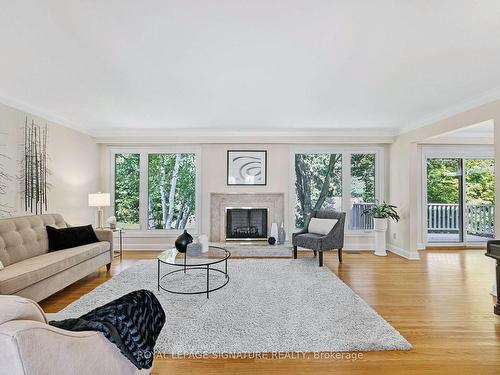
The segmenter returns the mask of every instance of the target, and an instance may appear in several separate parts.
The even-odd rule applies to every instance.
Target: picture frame
[[[267,186],[267,150],[227,150],[227,186]]]

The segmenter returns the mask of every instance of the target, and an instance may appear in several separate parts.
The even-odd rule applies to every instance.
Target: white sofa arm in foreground
[[[92,331],[78,332],[65,331],[48,325],[44,314],[40,307],[35,302],[21,297],[0,295],[0,349],[0,375],[67,375],[77,374],[82,375],[108,374],[106,375],[149,374],[151,370],[139,370],[121,353],[117,347],[106,339],[101,333]]]

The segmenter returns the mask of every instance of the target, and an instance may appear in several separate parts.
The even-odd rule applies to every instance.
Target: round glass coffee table
[[[158,257],[158,291],[162,290],[170,293],[190,295],[195,294],[206,294],[208,299],[210,293],[222,288],[229,282],[229,278],[227,265],[227,261],[231,254],[229,251],[221,247],[213,246],[209,246],[208,252],[194,252],[188,248],[187,253],[180,253],[174,248],[162,252]],[[175,289],[174,283],[179,282],[189,282],[187,277],[181,278],[178,276],[195,273],[193,272],[204,272],[203,276],[206,280],[206,287],[202,288],[187,285],[188,290]],[[169,270],[162,273],[162,265],[168,266]]]

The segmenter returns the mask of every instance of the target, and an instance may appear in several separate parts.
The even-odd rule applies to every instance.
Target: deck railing
[[[351,223],[351,229],[356,230],[368,230],[373,229],[373,223],[372,216],[368,214],[366,215],[362,214],[364,210],[369,208],[373,206],[373,203],[354,203],[352,208]]]
[[[428,233],[457,233],[460,226],[460,208],[458,204],[428,204],[427,208],[428,228]],[[467,233],[484,237],[494,237],[494,224],[495,206],[491,204],[466,204]]]

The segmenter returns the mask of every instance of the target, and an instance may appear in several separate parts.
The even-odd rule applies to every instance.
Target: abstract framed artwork
[[[250,185],[265,186],[267,183],[267,151],[263,150],[227,150],[227,185]]]

